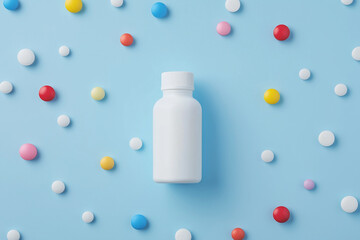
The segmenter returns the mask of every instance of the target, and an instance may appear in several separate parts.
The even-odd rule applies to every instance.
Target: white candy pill
[[[335,137],[333,133],[331,131],[327,130],[323,131],[319,134],[318,140],[320,144],[326,147],[333,145],[334,141],[335,141]]]
[[[341,202],[341,207],[343,210],[344,211],[348,213],[352,213],[356,211],[358,207],[358,202],[356,198],[352,196],[347,196],[343,198]]]
[[[141,139],[137,137],[132,138],[129,142],[129,146],[132,148],[130,149],[137,150],[141,149],[142,145],[143,144]]]
[[[111,4],[115,7],[121,7],[123,4],[123,0],[111,0]]]
[[[347,91],[347,86],[344,84],[337,84],[334,89],[335,94],[339,96],[342,96],[346,95]]]
[[[226,0],[225,5],[226,10],[228,10],[230,12],[237,12],[240,8],[241,5],[240,0]]]
[[[360,61],[360,47],[355,47],[352,52],[352,56],[354,60],[359,61]]]
[[[58,125],[62,127],[67,127],[70,123],[70,118],[66,115],[63,114],[63,115],[58,116],[57,121]]]
[[[269,162],[273,161],[274,157],[274,153],[270,150],[266,150],[262,152],[261,157],[264,162]]]
[[[20,233],[16,230],[10,230],[7,234],[7,239],[10,240],[19,240],[20,238]]]
[[[304,68],[300,70],[299,73],[299,77],[303,80],[308,80],[310,78],[311,74],[310,70],[306,68]]]
[[[19,51],[17,57],[19,63],[25,66],[28,66],[33,64],[35,60],[35,55],[33,51],[29,49],[23,49]]]
[[[58,194],[60,194],[64,192],[65,190],[65,185],[62,181],[58,180],[57,180],[53,182],[52,185],[52,191]]]
[[[341,0],[341,2],[345,5],[349,5],[353,3],[353,0]]]
[[[192,239],[192,235],[191,235],[190,231],[184,228],[181,228],[183,229],[179,229],[176,233],[175,236],[175,240],[190,240]]]
[[[82,220],[86,223],[91,223],[94,219],[94,214],[92,212],[88,211],[87,211],[83,213],[82,216]]]
[[[4,81],[0,83],[0,92],[5,93],[3,94],[7,94],[11,92],[12,92],[13,88],[13,87],[12,83],[11,83],[7,81]]]
[[[59,54],[64,57],[68,56],[70,52],[70,50],[67,46],[63,45],[65,46],[61,46],[59,49]]]

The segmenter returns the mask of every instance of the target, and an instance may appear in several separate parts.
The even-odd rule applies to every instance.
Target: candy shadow
[[[114,7],[113,5],[113,8],[116,8],[117,11],[123,10],[122,9],[127,7],[127,2],[128,1],[124,0],[122,6],[118,7]]]
[[[82,5],[82,9],[78,12],[74,14],[81,15],[82,15],[86,13],[87,9],[87,5],[83,2]]]
[[[47,101],[45,102],[51,105],[57,104],[59,98],[59,94],[55,89],[55,95],[54,99],[52,99],[51,101]],[[49,86],[51,86],[50,84]]]
[[[232,14],[237,14],[235,15],[242,13],[244,10],[244,5],[245,5],[242,0],[241,3],[239,10],[235,12],[229,12]]]
[[[335,138],[335,140],[333,144],[331,146],[325,147],[323,148],[326,148],[330,150],[333,150],[338,147],[339,143],[339,139],[336,135]]]
[[[26,68],[31,70],[32,68],[36,68],[37,67],[39,62],[39,58],[37,54],[35,54],[35,58],[34,62],[30,65],[29,66],[25,66]]]
[[[5,95],[11,96],[15,95],[15,94],[17,90],[15,86],[13,85],[15,84],[12,84],[13,88],[11,92]]]
[[[294,221],[294,215],[292,211],[290,211],[291,213],[290,214],[290,218],[288,219],[289,220],[284,223],[280,223],[284,225],[289,225],[293,223]]]

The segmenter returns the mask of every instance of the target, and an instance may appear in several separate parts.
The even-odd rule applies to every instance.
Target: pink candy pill
[[[314,189],[315,185],[314,181],[310,179],[308,179],[304,181],[304,187],[305,189],[310,190]]]
[[[218,22],[216,29],[218,33],[219,34],[223,36],[224,36],[228,35],[231,31],[231,27],[229,23],[224,21],[223,21],[219,23]]]
[[[33,160],[37,155],[37,148],[32,144],[27,143],[22,145],[19,150],[20,156],[25,160]]]

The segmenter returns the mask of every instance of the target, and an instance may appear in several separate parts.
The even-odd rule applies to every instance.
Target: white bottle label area
[[[168,183],[196,183],[201,181],[202,175],[202,114],[200,104],[193,98],[191,89],[163,89],[164,93],[164,97],[159,100],[154,106],[153,119],[153,173],[154,181]],[[184,72],[171,72],[182,74]]]

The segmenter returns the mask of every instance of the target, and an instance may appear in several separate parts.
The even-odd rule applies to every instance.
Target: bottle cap
[[[194,82],[193,73],[190,72],[186,72],[176,71],[174,72],[165,72],[161,74],[161,90],[194,90]]]

